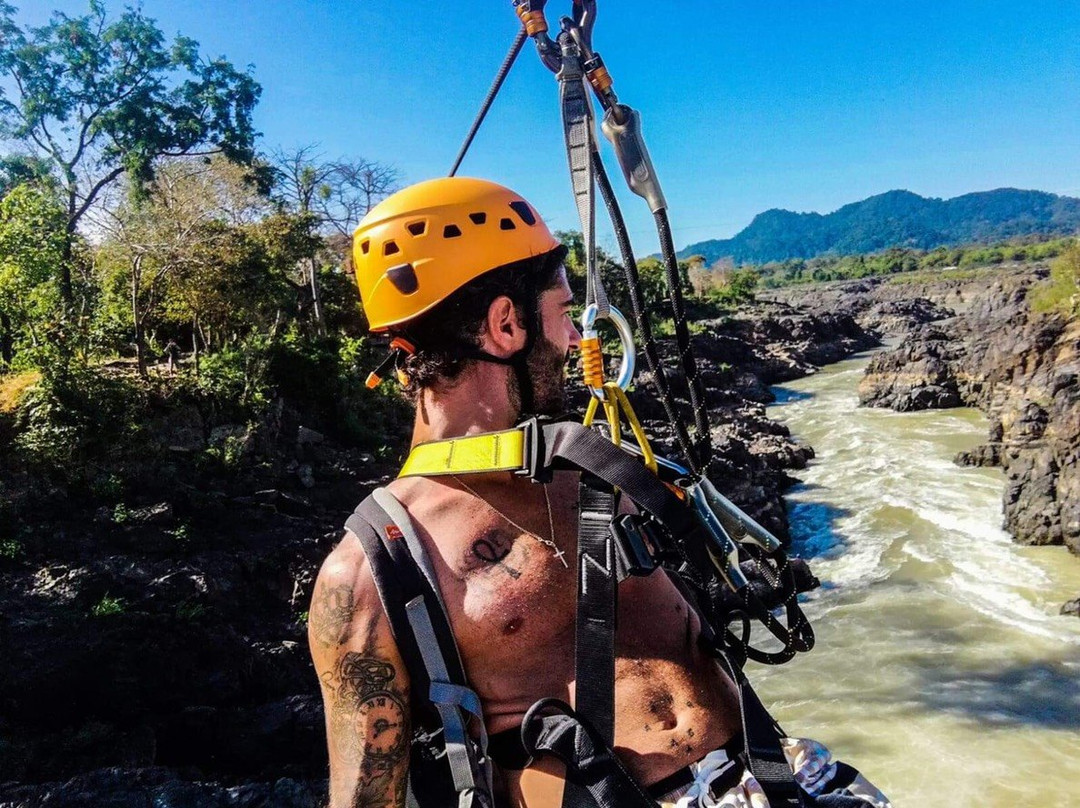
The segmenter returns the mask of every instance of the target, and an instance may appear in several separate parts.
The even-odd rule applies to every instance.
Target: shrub
[[[14,414],[27,391],[42,378],[39,371],[26,371],[21,373],[16,373],[0,376],[0,415],[9,415]]]
[[[91,608],[91,615],[98,618],[106,617],[124,613],[126,609],[126,605],[122,598],[115,598],[105,594],[100,601]]]
[[[1032,310],[1039,313],[1059,312],[1068,316],[1080,315],[1080,241],[1077,241],[1063,251],[1051,264],[1050,278],[1038,287],[1032,290],[1030,300]]]
[[[64,476],[72,478],[81,474],[84,462],[89,458],[121,456],[137,446],[147,407],[147,394],[139,385],[123,378],[107,376],[83,367],[71,367],[58,374],[45,373],[39,382],[25,393],[17,409],[15,445],[30,463],[59,471]]]
[[[272,399],[269,371],[273,346],[269,337],[259,334],[253,334],[240,341],[202,359],[197,389],[202,398],[212,405],[218,415],[229,420],[248,420],[261,414]]]
[[[24,553],[25,549],[21,542],[17,540],[8,538],[0,539],[0,560],[13,561],[17,559]]]

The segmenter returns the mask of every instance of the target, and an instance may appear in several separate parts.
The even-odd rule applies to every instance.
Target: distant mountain
[[[947,199],[926,198],[905,190],[891,191],[843,206],[830,214],[798,213],[775,208],[757,215],[749,226],[730,239],[705,241],[689,245],[678,253],[681,258],[702,254],[709,263],[728,256],[737,263],[778,261],[793,258],[809,258],[824,254],[842,255],[872,252],[895,246],[931,249],[942,245],[994,241],[1030,234],[1062,235],[1080,231],[1080,199],[1036,191],[1005,188]]]

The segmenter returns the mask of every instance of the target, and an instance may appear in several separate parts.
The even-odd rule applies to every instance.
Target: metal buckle
[[[644,537],[647,527],[631,514],[622,514],[611,521],[610,528],[614,541],[617,577],[620,582],[630,576],[647,576],[656,569],[657,563]]]
[[[523,434],[523,462],[522,467],[513,473],[518,476],[527,477],[536,483],[550,483],[553,477],[552,469],[544,467],[545,451],[543,425],[538,417],[533,417],[518,425]]]

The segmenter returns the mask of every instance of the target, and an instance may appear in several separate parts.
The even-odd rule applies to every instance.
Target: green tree
[[[345,262],[352,232],[367,212],[396,188],[399,174],[394,167],[365,159],[326,161],[314,145],[306,145],[289,151],[278,148],[271,157],[274,197],[285,212],[294,216],[297,224],[306,223],[308,249],[300,258],[304,282],[310,291],[312,312],[318,332],[325,335],[326,321],[320,283],[320,263],[331,262],[339,270]]]
[[[1038,312],[1047,312],[1056,311],[1069,316],[1080,316],[1080,241],[1072,241],[1051,264],[1050,278],[1044,283],[1032,290],[1031,297],[1031,307]]]
[[[60,310],[55,268],[63,253],[66,240],[63,211],[51,194],[31,184],[20,184],[0,199],[0,364],[11,366],[19,347],[25,342],[32,348],[40,348],[59,319]]]
[[[54,188],[54,181],[50,175],[50,168],[47,161],[32,156],[20,154],[0,155],[0,198],[5,196],[18,185],[29,184],[47,188]]]
[[[254,79],[224,59],[201,59],[196,41],[179,35],[169,44],[155,22],[135,6],[111,21],[101,0],[90,0],[88,14],[72,17],[56,11],[48,25],[24,29],[16,22],[14,6],[0,2],[0,73],[7,77],[8,92],[0,92],[0,135],[21,144],[35,157],[47,161],[59,185],[64,206],[68,238],[58,271],[61,298],[68,307],[73,301],[71,263],[74,235],[83,219],[110,185],[127,173],[136,187],[152,179],[156,158],[218,151],[237,161],[251,160],[255,134],[250,116],[261,91]]]
[[[553,234],[568,250],[565,262],[569,282],[576,301],[584,301],[586,290],[586,252],[583,234],[579,231],[557,231]],[[621,265],[601,247],[596,247],[596,261],[609,301],[629,318],[632,311],[624,270]]]
[[[186,158],[166,161],[156,169],[154,181],[137,194],[131,193],[102,220],[107,222],[108,241],[101,250],[102,262],[109,274],[109,290],[114,300],[127,297],[139,373],[146,375],[147,335],[172,312],[191,321],[196,356],[200,337],[214,317],[207,310],[215,303],[224,307],[223,299],[235,304],[235,296],[222,292],[245,277],[253,243],[244,237],[244,229],[255,226],[269,210],[268,200],[260,194],[251,171],[223,159]]]

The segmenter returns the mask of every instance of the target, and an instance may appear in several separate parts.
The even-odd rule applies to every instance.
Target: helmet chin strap
[[[501,357],[495,356],[475,346],[461,343],[453,353],[459,358],[492,363],[510,367],[514,373],[520,400],[520,408],[519,417],[534,413],[536,405],[535,390],[529,371],[528,362],[536,343],[541,325],[535,291],[535,284],[531,283],[526,291],[526,299],[534,302],[525,307],[526,343],[522,348],[509,357]]]
[[[521,349],[509,357],[498,357],[473,346],[462,346],[456,353],[461,358],[487,362],[510,367],[515,375],[520,401],[520,416],[533,413],[536,406],[534,385],[529,372],[529,359],[536,344],[540,325],[540,321],[534,305],[526,311],[526,343]]]

